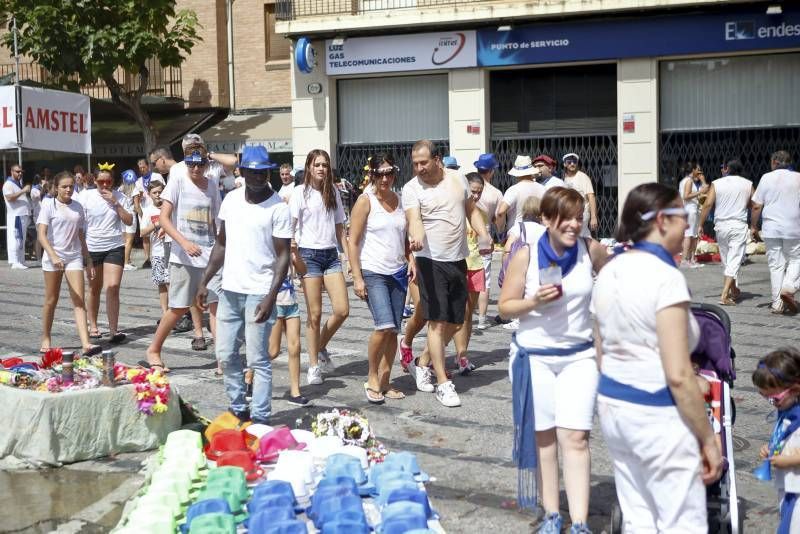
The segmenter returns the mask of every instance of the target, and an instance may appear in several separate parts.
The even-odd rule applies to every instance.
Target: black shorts
[[[123,266],[124,264],[124,246],[105,251],[94,252],[90,251],[90,256],[94,265],[100,265],[105,263]]]
[[[418,286],[420,291],[420,301],[422,308],[423,316],[426,321],[442,321],[453,324],[460,324],[464,323],[467,294],[467,275],[466,262],[462,260],[453,262],[441,262],[418,256],[416,260]]]

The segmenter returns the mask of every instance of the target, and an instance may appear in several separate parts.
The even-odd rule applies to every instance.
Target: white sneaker
[[[507,330],[514,330],[514,331],[519,329],[519,319],[515,319],[508,323],[503,325],[502,327]]]
[[[25,270],[23,269],[28,269],[30,268],[26,265],[21,263],[15,263],[11,265],[11,269],[18,269]]]
[[[124,267],[124,271],[128,271],[137,270],[137,268],[135,265],[129,264],[125,264]]]
[[[307,373],[307,383],[310,385],[321,385],[324,381],[323,377],[322,372],[319,366],[309,366]]]
[[[418,390],[422,392],[434,392],[435,388],[432,382],[431,370],[426,367],[417,367],[415,359],[408,363],[408,372],[414,379]]]
[[[320,349],[318,355],[319,366],[323,374],[329,374],[335,371],[336,367],[331,358],[329,351],[326,349]]]
[[[443,406],[450,407],[457,407],[461,405],[460,399],[456,391],[452,381],[447,381],[446,383],[440,384],[436,387],[436,397]]]
[[[478,321],[476,328],[479,330],[483,330],[487,328],[489,326],[486,320],[486,316],[485,315],[483,316],[479,316]]]

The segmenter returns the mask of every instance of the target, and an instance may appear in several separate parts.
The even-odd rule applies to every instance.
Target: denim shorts
[[[342,272],[342,266],[340,261],[338,252],[336,248],[322,249],[298,248],[299,254],[306,266],[308,272],[303,276],[306,278],[319,277]]]
[[[276,305],[276,314],[278,319],[283,319],[300,318],[300,312],[298,304],[294,303],[289,305]]]
[[[362,274],[367,292],[367,303],[374,320],[376,330],[385,330],[389,329],[400,332],[406,292],[392,275],[386,275],[363,270]]]

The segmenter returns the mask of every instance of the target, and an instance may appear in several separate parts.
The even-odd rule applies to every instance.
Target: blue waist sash
[[[617,381],[604,374],[601,374],[598,387],[598,393],[610,398],[647,406],[666,407],[675,405],[674,399],[668,387],[665,387],[654,392],[645,391]]]
[[[513,341],[518,348],[518,352],[528,356],[570,356],[589,349],[593,348],[594,344],[592,340],[576,345],[570,347],[560,348],[529,349],[522,346],[517,343],[515,334],[513,337]]]

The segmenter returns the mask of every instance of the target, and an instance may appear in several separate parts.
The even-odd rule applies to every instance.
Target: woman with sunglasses
[[[397,337],[401,328],[403,309],[408,283],[408,258],[410,253],[406,246],[406,219],[397,194],[392,191],[397,169],[393,156],[389,154],[372,156],[369,160],[369,173],[373,187],[358,198],[352,210],[349,242],[355,294],[362,300],[366,300],[374,321],[374,330],[368,341],[368,379],[364,386],[367,400],[371,403],[382,403],[386,399],[401,399],[406,396],[397,389],[390,387],[390,374],[397,349]]]
[[[709,423],[701,393],[690,362],[690,355],[700,336],[698,324],[690,312],[690,295],[685,279],[673,260],[681,250],[688,215],[679,192],[662,184],[648,183],[636,187],[629,193],[622,211],[617,236],[618,242],[633,242],[632,249],[611,260],[598,275],[593,300],[601,345],[598,349],[601,373],[598,389],[598,412],[602,431],[614,464],[617,495],[622,508],[625,531],[705,533],[708,529],[705,485],[714,482],[721,474],[722,459],[715,435]]]
[[[86,242],[96,273],[90,280],[90,289],[87,301],[89,316],[90,337],[98,340],[101,336],[97,324],[101,289],[105,290],[110,343],[118,343],[123,342],[127,335],[118,331],[119,310],[120,306],[119,291],[123,272],[125,245],[123,239],[123,226],[132,224],[133,214],[125,206],[126,199],[122,193],[113,189],[113,164],[101,164],[94,180],[97,188],[84,190],[78,199],[85,211],[86,223]]]
[[[335,367],[326,348],[329,341],[349,315],[348,295],[337,246],[345,251],[346,243],[344,224],[345,215],[338,190],[333,181],[328,153],[320,149],[315,149],[308,154],[304,169],[304,180],[302,185],[295,187],[289,203],[290,212],[300,259],[305,263],[306,271],[302,278],[302,282],[308,316],[306,334],[310,365],[307,374],[308,384],[317,385],[323,383],[323,372],[330,373]],[[327,292],[332,304],[332,313],[325,323],[321,323],[323,287]]]
[[[43,248],[42,267],[45,283],[45,297],[42,315],[43,332],[40,352],[44,353],[51,348],[51,330],[56,306],[58,302],[62,280],[66,277],[70,296],[74,309],[74,314],[84,356],[90,356],[100,352],[100,346],[91,344],[87,324],[86,309],[84,301],[84,281],[82,272],[85,266],[90,280],[94,279],[95,273],[84,235],[85,219],[84,208],[77,202],[72,199],[75,181],[69,172],[65,171],[56,175],[54,179],[56,194],[54,198],[43,197],[39,214],[36,222],[39,242]]]

